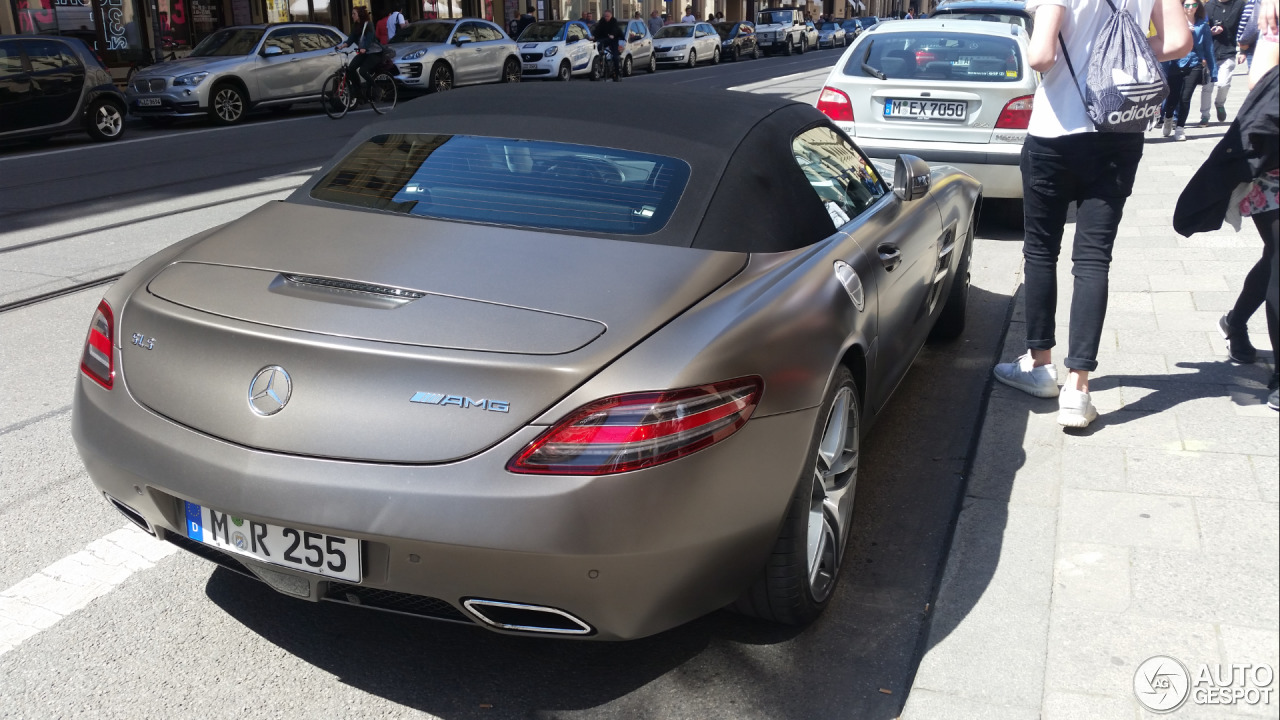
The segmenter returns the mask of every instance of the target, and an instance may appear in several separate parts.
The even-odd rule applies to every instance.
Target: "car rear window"
[[[882,73],[886,79],[910,79],[936,81],[998,82],[1017,82],[1023,78],[1024,64],[1016,41],[1008,37],[950,32],[901,32],[876,36],[850,57],[844,69],[844,75],[867,77]]]
[[[932,15],[936,19],[952,19],[984,21],[1016,25],[1025,29],[1029,29],[1030,23],[1026,16],[1019,14],[996,12],[953,11],[939,10]]]
[[[573,144],[462,135],[389,134],[372,137],[343,158],[311,191],[311,198],[338,204],[425,217],[533,228],[624,235],[641,235],[656,232],[667,223],[687,184],[691,168],[681,160],[657,155]]]

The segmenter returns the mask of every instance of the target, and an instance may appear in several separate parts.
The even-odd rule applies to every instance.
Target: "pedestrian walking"
[[[658,10],[653,10],[650,14],[648,21],[648,25],[651,35],[656,35],[659,30],[663,27],[665,23]]]
[[[1089,375],[1098,368],[1097,355],[1107,306],[1109,265],[1125,202],[1131,191],[1143,148],[1142,132],[1099,132],[1089,114],[1074,72],[1059,56],[1059,47],[1086,76],[1095,42],[1113,12],[1129,12],[1140,29],[1153,25],[1155,33],[1146,40],[1158,61],[1182,57],[1193,42],[1178,0],[1114,0],[1048,0],[1030,0],[1025,7],[1036,17],[1027,60],[1031,68],[1045,74],[1036,94],[1021,157],[1024,219],[1024,280],[1027,352],[1015,361],[997,364],[993,374],[998,381],[1038,397],[1059,399],[1058,423],[1067,427],[1084,428],[1098,416],[1089,396]],[[1068,209],[1073,201],[1077,206],[1072,255],[1074,282],[1065,365],[1069,372],[1066,384],[1060,391],[1051,353],[1056,344],[1057,266]]]
[[[1163,106],[1162,135],[1168,138],[1172,132],[1176,141],[1185,141],[1185,126],[1192,99],[1201,86],[1216,81],[1217,66],[1214,61],[1212,36],[1202,0],[1184,0],[1182,7],[1193,38],[1193,49],[1184,58],[1163,63],[1169,85],[1169,94]]]
[[[387,40],[383,42],[384,45],[397,35],[397,33],[408,24],[407,20],[403,13],[405,6],[403,0],[398,0],[393,4],[393,9],[387,16],[382,24],[385,26],[384,30]]]
[[[536,22],[535,7],[533,4],[527,4],[525,13],[520,16],[516,24],[514,38],[518,38],[526,28]]]
[[[1219,327],[1228,343],[1228,358],[1239,363],[1253,363],[1258,355],[1247,334],[1247,321],[1263,304],[1274,358],[1280,358],[1280,171],[1280,48],[1274,28],[1270,33],[1261,32],[1250,75],[1251,91],[1224,137],[1189,182],[1178,201],[1174,219],[1174,229],[1185,236],[1218,229],[1225,220],[1239,230],[1241,217],[1251,217],[1263,243],[1261,256],[1247,275],[1232,309],[1219,320]],[[1280,378],[1273,366],[1268,406],[1280,411]],[[1268,7],[1274,18],[1275,2]]]
[[[1226,121],[1225,102],[1236,66],[1237,47],[1236,40],[1246,0],[1208,0],[1206,4],[1207,19],[1213,38],[1214,58],[1211,62],[1217,63],[1216,80],[1212,85],[1206,84],[1202,90],[1200,107],[1201,125],[1208,125],[1210,118],[1210,104],[1214,105],[1218,122]]]

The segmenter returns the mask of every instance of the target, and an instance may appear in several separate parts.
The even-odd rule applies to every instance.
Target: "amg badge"
[[[505,413],[509,412],[509,402],[483,399],[477,400],[463,396],[424,392],[417,392],[411,397],[410,402],[443,406],[453,405],[465,409],[475,408],[495,412]]]

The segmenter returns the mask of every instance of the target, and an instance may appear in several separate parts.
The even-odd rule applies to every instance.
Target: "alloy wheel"
[[[124,119],[120,111],[113,103],[102,103],[96,109],[93,119],[94,124],[101,136],[105,138],[113,138],[119,135],[123,130]]]
[[[569,81],[572,76],[572,69],[568,61],[563,61],[560,66],[557,77],[558,81]]]
[[[229,124],[239,121],[244,113],[244,101],[239,91],[229,86],[224,86],[215,92],[213,103],[214,109],[218,119],[223,122]]]
[[[453,76],[449,67],[442,63],[438,63],[432,68],[431,83],[432,92],[442,92],[450,90],[453,86]]]
[[[521,81],[521,68],[519,63],[512,59],[507,61],[504,67],[503,83],[515,83]]]
[[[845,386],[839,390],[832,404],[818,448],[814,471],[806,532],[806,571],[811,595],[816,602],[823,602],[831,594],[840,563],[852,508],[852,493],[857,472],[859,453],[857,406],[853,388]]]

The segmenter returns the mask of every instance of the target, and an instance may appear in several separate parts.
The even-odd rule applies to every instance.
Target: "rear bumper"
[[[855,124],[841,122],[836,124],[850,134],[858,145],[868,157],[893,160],[900,154],[913,154],[931,164],[944,164],[953,166],[979,180],[983,186],[983,196],[987,198],[1022,198],[1022,182],[1020,164],[1022,145],[1018,143],[997,143],[979,144],[914,141],[859,137],[855,135]]]
[[[340,591],[342,595],[387,591],[424,600],[440,599],[464,619],[475,618],[461,603],[470,597],[563,609],[591,625],[593,639],[631,639],[667,630],[732,602],[764,565],[804,461],[817,414],[816,409],[753,419],[731,438],[681,460],[645,470],[596,478],[512,475],[504,463],[543,429],[529,426],[476,457],[443,465],[401,465],[343,462],[258,451],[211,438],[153,414],[134,402],[121,378],[110,392],[81,377],[77,383],[72,432],[93,483],[104,493],[130,506],[163,537],[170,532],[183,539],[182,499],[265,523],[361,539],[365,548],[363,581]],[[325,599],[333,583],[316,576],[288,572],[310,579],[313,599]]]

